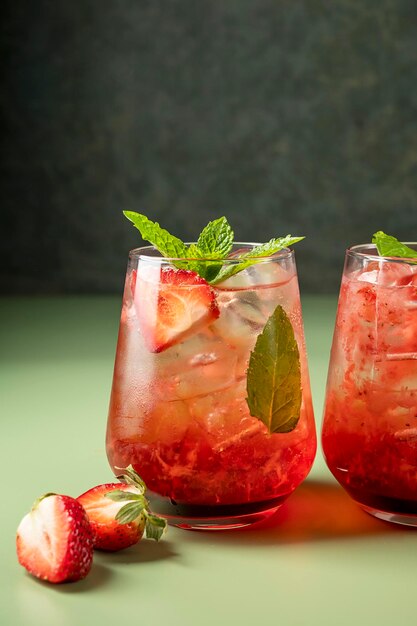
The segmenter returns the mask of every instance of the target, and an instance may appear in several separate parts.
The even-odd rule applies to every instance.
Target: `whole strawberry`
[[[137,544],[145,532],[147,538],[159,540],[163,534],[167,525],[166,520],[153,514],[149,510],[149,503],[145,496],[146,486],[130,465],[120,477],[127,483],[108,483],[97,486],[80,495],[77,499],[86,512],[95,535],[94,544],[95,549],[110,551],[117,551]]]
[[[91,569],[93,554],[93,532],[84,509],[77,500],[68,496],[49,493],[36,500],[30,512],[22,519],[17,530],[16,545],[19,563],[33,575],[41,579],[54,583],[76,581],[85,577]]]

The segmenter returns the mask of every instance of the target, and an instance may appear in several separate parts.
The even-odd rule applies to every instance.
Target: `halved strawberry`
[[[77,499],[86,512],[95,535],[94,548],[111,552],[123,549],[135,544],[141,539],[145,529],[147,538],[160,539],[166,527],[166,520],[150,513],[147,500],[144,495],[146,487],[134,470],[129,466],[124,472],[122,477],[130,482],[126,483],[110,483],[99,485],[80,495]]]
[[[140,326],[145,342],[151,352],[160,352],[181,341],[201,328],[218,318],[220,313],[216,301],[214,292],[208,283],[194,271],[170,268],[162,268],[159,272],[159,267],[154,266],[147,271],[138,271],[135,289],[135,304]]]
[[[46,494],[37,500],[34,504],[31,511],[23,518],[17,530],[16,545],[19,563],[35,576],[41,579],[56,583],[71,581],[76,581],[85,577],[91,569],[93,554],[93,533],[86,514],[79,502],[69,496],[52,494]]]

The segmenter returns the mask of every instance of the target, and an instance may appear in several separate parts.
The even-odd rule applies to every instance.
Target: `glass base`
[[[247,527],[265,520],[272,516],[287,498],[289,494],[281,497],[266,501],[252,503],[231,505],[185,505],[153,494],[149,494],[152,512],[156,513],[165,517],[170,525],[189,530],[206,530],[211,531],[232,530]]]
[[[346,491],[359,506],[367,513],[377,518],[382,520],[413,527],[417,527],[417,500],[413,500],[382,495],[377,493],[345,486]]]
[[[379,510],[362,504],[358,503],[361,508],[366,512],[371,515],[379,519],[393,523],[417,528],[417,515],[400,513],[391,512]]]

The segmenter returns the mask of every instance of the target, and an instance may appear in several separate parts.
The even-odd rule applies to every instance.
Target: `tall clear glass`
[[[379,257],[374,245],[353,246],[347,251],[340,293],[337,317],[330,362],[322,434],[322,445],[328,467],[350,496],[368,512],[382,519],[417,527],[417,265],[415,260]],[[410,248],[417,249],[417,244],[409,243]]]
[[[148,486],[153,510],[168,517],[171,524],[186,528],[218,529],[240,527],[259,521],[272,514],[305,478],[314,460],[316,440],[294,252],[287,249],[267,258],[211,288],[215,298],[217,315],[206,323],[189,329],[168,347],[160,352],[150,349],[142,321],[144,309],[148,320],[157,315],[162,298],[168,295],[164,277],[172,266],[172,260],[161,257],[152,246],[131,251],[128,263],[108,420],[107,451],[109,462],[116,476],[122,467],[132,464]],[[302,400],[298,423],[290,433],[271,433],[263,422],[250,414],[247,402],[247,371],[249,358],[258,336],[278,304],[282,306],[292,325],[300,356],[302,388]],[[184,284],[179,299],[189,303],[197,286]],[[234,250],[250,252],[253,244],[234,244]],[[237,260],[229,259],[224,264],[234,264]]]

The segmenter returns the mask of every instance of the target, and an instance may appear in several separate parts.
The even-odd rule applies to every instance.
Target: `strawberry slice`
[[[163,351],[184,339],[206,325],[218,318],[220,313],[216,301],[214,292],[208,283],[195,272],[180,269],[152,267],[138,273],[135,287],[135,304],[141,330],[149,351],[157,353]]]
[[[77,499],[86,512],[95,535],[94,547],[99,550],[110,551],[117,551],[131,546],[139,542],[145,531],[148,538],[159,540],[166,527],[166,520],[152,514],[148,508],[148,501],[144,495],[146,486],[130,465],[121,477],[129,483],[108,483],[99,485],[80,495]]]
[[[41,579],[54,583],[80,580],[86,576],[91,569],[93,554],[93,532],[84,509],[75,499],[65,495],[47,494],[37,500],[34,504],[31,511],[23,518],[17,530],[16,545],[19,563],[33,575]]]

